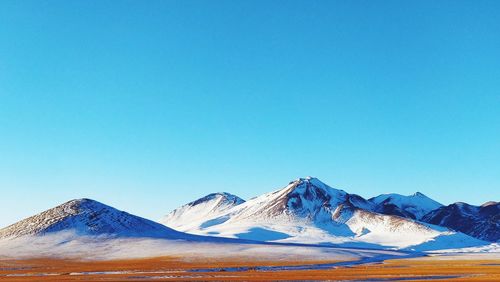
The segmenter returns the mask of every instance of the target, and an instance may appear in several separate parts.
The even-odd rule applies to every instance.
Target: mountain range
[[[360,196],[330,187],[316,178],[306,177],[291,182],[284,188],[246,201],[228,193],[215,193],[179,207],[162,218],[159,222],[181,231],[196,234],[269,241],[332,244],[339,244],[351,246],[380,246],[401,248],[449,246],[467,241],[481,240],[496,242],[500,240],[499,229],[499,202],[490,202],[480,207],[457,203],[446,206],[418,192],[410,196],[395,194],[384,194],[367,200]]]
[[[47,246],[47,250],[55,250],[62,246],[72,246],[68,243],[78,239],[82,246],[88,246],[86,239],[96,243],[106,240],[137,240],[146,238],[154,243],[148,243],[156,251],[157,239],[180,244],[184,242],[227,243],[246,244],[260,242],[298,246],[306,244],[339,247],[353,247],[367,249],[395,249],[413,251],[421,251],[484,246],[500,240],[499,224],[500,208],[498,202],[489,202],[479,207],[461,203],[445,206],[419,192],[409,196],[394,194],[385,194],[369,199],[330,187],[316,178],[308,177],[294,180],[281,189],[245,201],[240,197],[227,193],[213,193],[175,209],[157,222],[142,218],[89,199],[72,200],[6,227],[0,230],[0,254],[4,245],[15,253],[27,244],[32,244],[34,238]],[[141,248],[135,242],[132,247]],[[51,241],[45,238],[57,238]]]

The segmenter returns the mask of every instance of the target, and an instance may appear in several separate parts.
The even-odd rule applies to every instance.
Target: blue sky
[[[409,194],[420,191],[445,204],[458,201],[480,204],[488,200],[500,200],[500,24],[499,1],[105,1],[0,1],[0,226],[5,225],[73,198],[89,197],[142,216],[156,219],[179,205],[214,191],[226,191],[248,198],[282,187],[295,178],[312,175],[335,187],[367,197],[390,192]]]

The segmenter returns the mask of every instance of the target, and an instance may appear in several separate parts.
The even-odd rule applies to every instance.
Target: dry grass
[[[258,266],[308,265],[316,263],[332,263],[332,261],[248,261],[244,259],[192,259],[188,260],[173,257],[129,260],[97,261],[62,260],[52,259],[8,260],[0,261],[0,280],[9,281],[144,281],[149,277],[155,277],[154,281],[177,280],[310,280],[351,280],[412,278],[416,281],[438,276],[442,276],[443,280],[466,281],[500,281],[500,260],[488,259],[474,260],[466,259],[443,260],[438,257],[430,258],[391,260],[380,264],[363,265],[352,267],[343,267],[321,270],[258,271],[252,268]],[[228,267],[249,267],[248,270],[235,272],[229,271],[201,272],[191,272],[191,270],[213,268],[226,268]],[[95,272],[109,272],[110,271],[126,271],[127,273],[104,274]],[[42,274],[53,274],[53,276],[39,276]],[[83,272],[94,272],[91,274],[80,274]],[[13,275],[29,275],[31,276],[5,276]],[[458,276],[453,279],[449,276]],[[78,275],[70,274],[81,273]]]

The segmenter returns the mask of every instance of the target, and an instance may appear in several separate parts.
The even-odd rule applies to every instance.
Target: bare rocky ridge
[[[422,220],[429,223],[447,227],[464,233],[476,238],[492,242],[500,242],[500,203],[496,202],[488,202],[480,206],[475,206],[464,203],[456,203],[436,209],[424,216]]]

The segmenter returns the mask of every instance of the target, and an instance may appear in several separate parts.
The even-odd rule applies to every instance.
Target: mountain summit
[[[323,213],[330,213],[336,209],[368,208],[371,206],[369,202],[357,195],[353,194],[349,194],[345,191],[333,188],[320,181],[319,179],[312,177],[300,178],[291,182],[284,188],[274,192],[265,194],[249,201],[252,207],[247,208],[240,216],[251,217],[258,217],[292,216],[302,218],[321,220]]]
[[[224,192],[219,192],[217,193],[213,193],[177,208],[160,220],[160,222],[164,223],[173,228],[184,226],[187,222],[191,225],[197,226],[206,221],[206,219],[219,216],[226,211],[245,202],[244,200],[237,196]]]
[[[417,191],[415,194],[408,196],[397,194],[383,194],[369,199],[375,206],[375,211],[385,214],[397,215],[400,216],[420,220],[425,215],[433,210],[443,206],[443,205],[436,201]]]

